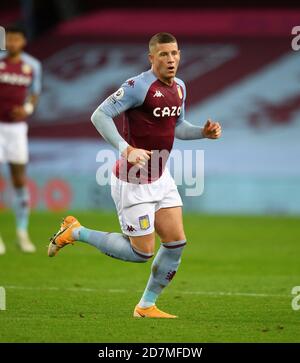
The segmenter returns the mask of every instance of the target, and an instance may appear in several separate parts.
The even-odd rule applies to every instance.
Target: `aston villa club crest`
[[[180,99],[184,98],[183,97],[182,91],[180,86],[178,84],[177,86],[178,94]]]
[[[144,215],[144,216],[139,217],[139,224],[141,229],[144,230],[148,229],[150,226],[150,222],[149,217],[148,215]]]

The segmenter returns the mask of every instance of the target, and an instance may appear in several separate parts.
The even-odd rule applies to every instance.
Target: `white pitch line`
[[[122,293],[126,293],[133,292],[142,293],[144,290],[138,290],[132,291],[124,289],[113,289],[103,290],[91,288],[74,287],[74,288],[45,287],[41,287],[19,286],[10,285],[8,286],[2,286],[7,289],[26,290],[43,291],[41,290],[48,291],[59,291],[82,292],[95,292]],[[258,293],[235,292],[209,291],[170,291],[170,293],[175,294],[203,295],[210,296],[233,296],[256,297],[282,297],[286,298],[291,296],[287,294],[280,294]]]
[[[180,293],[187,294],[195,294],[204,295],[223,296],[238,296],[257,297],[290,297],[290,295],[281,294],[277,294],[257,293],[253,293],[233,292],[217,292],[199,291],[184,291]]]

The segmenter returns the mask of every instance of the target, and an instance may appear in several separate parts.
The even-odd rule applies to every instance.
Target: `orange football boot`
[[[64,218],[60,228],[58,232],[51,238],[50,239],[50,243],[48,247],[48,256],[51,257],[55,257],[59,250],[69,244],[74,244],[75,241],[72,235],[73,228],[77,228],[82,226],[81,225],[77,219],[75,217],[71,216],[66,216],[68,217]]]
[[[177,316],[166,313],[160,310],[154,305],[150,307],[146,308],[142,308],[137,305],[134,310],[133,316],[139,318],[177,318]]]

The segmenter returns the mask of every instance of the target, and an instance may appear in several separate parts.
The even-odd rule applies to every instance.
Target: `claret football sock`
[[[24,187],[14,189],[15,193],[14,203],[13,204],[13,208],[15,213],[17,230],[21,230],[26,231],[28,227],[29,215],[29,195],[28,188],[24,186]]]
[[[80,227],[74,229],[72,233],[75,240],[84,242],[89,244],[95,247],[108,256],[116,258],[124,261],[137,262],[146,262],[154,255],[138,251],[132,247],[129,239],[126,235],[119,233],[113,233],[97,231],[85,228],[86,227]]]
[[[180,241],[162,243],[153,261],[151,268],[151,274],[147,284],[146,288],[140,301],[138,306],[142,308],[146,308],[155,305],[156,301],[158,297],[166,286],[170,283],[177,271],[181,261],[181,257],[183,249],[186,244],[185,239]]]

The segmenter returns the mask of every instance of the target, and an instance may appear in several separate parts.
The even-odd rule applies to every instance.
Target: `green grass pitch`
[[[67,247],[54,258],[48,258],[46,254],[48,238],[58,229],[58,225],[65,213],[32,213],[30,229],[32,238],[37,245],[39,251],[33,255],[23,255],[14,244],[13,215],[8,212],[0,212],[0,231],[7,246],[7,254],[0,257],[0,286],[6,287],[7,309],[0,312],[0,342],[300,342],[300,310],[294,311],[291,306],[293,296],[290,292],[294,286],[300,285],[300,266],[299,219],[287,217],[213,216],[184,214],[185,228],[189,243],[184,251],[181,265],[175,278],[159,299],[158,306],[168,312],[180,315],[176,320],[133,319],[132,315],[134,306],[138,302],[149,275],[150,264],[136,264],[115,260],[104,255],[94,248],[82,243]],[[74,213],[84,225],[92,228],[113,231],[120,231],[116,215],[97,211],[85,213]]]

